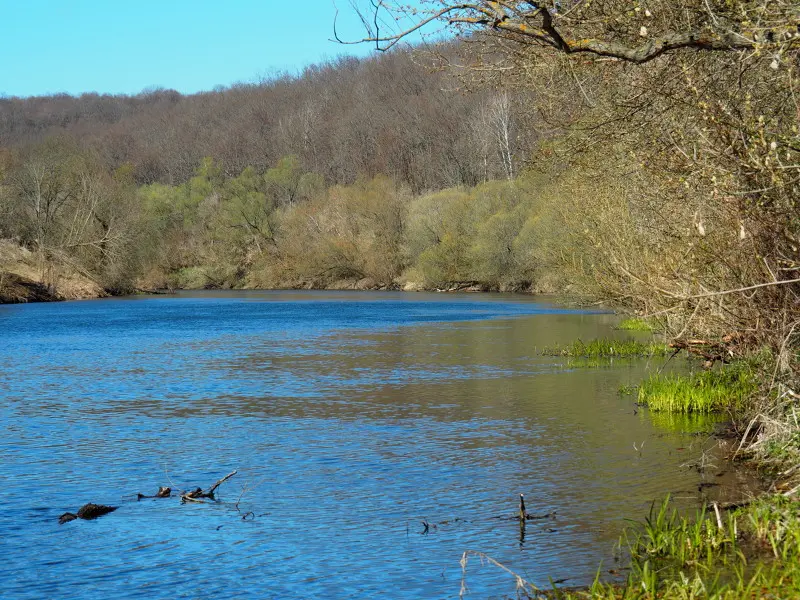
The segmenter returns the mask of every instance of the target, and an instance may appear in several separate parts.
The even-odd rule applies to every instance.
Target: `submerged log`
[[[87,503],[78,510],[77,514],[67,512],[59,517],[59,524],[63,524],[70,521],[78,519],[92,520],[114,511],[119,507]]]

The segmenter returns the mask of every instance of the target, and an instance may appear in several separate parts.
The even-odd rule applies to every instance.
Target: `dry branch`
[[[216,500],[214,493],[220,485],[238,473],[236,469],[216,482],[207,490],[203,490],[199,487],[192,491],[184,492],[181,496],[182,501],[186,502],[187,501],[199,503],[202,503],[204,499]]]
[[[649,35],[645,27],[640,35],[646,38],[638,45],[606,35],[602,37],[580,34],[585,33],[578,25],[590,25],[596,17],[587,3],[583,16],[571,17],[562,12],[558,2],[547,2],[475,0],[468,2],[443,0],[438,8],[418,11],[412,23],[401,31],[384,34],[370,23],[378,23],[380,11],[384,11],[396,18],[409,15],[405,9],[382,0],[371,3],[371,18],[356,7],[356,11],[366,29],[367,36],[360,40],[342,41],[334,29],[334,38],[340,43],[374,43],[377,49],[385,51],[434,22],[451,29],[457,33],[488,32],[502,38],[552,49],[565,54],[588,54],[639,64],[648,62],[666,53],[686,49],[720,52],[746,51],[797,47],[796,18],[787,17],[786,21],[753,32],[743,27],[724,26],[715,22],[713,28],[701,22],[684,25],[685,31],[664,30],[660,35]]]

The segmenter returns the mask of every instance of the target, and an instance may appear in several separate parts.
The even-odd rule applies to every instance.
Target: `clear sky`
[[[239,82],[252,82],[280,71],[298,72],[304,66],[343,54],[367,55],[372,51],[369,45],[345,46],[332,42],[335,9],[334,0],[106,0],[0,0],[0,96],[26,96],[59,93],[79,94],[85,92],[134,94],[153,86],[175,89],[185,94]],[[348,0],[336,0],[340,10],[337,28],[342,38],[361,38],[364,34]]]

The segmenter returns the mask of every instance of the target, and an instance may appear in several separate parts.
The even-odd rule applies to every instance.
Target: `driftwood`
[[[76,514],[67,512],[59,517],[59,524],[63,524],[70,521],[78,519],[91,520],[114,511],[119,507],[88,503],[81,507]]]
[[[170,487],[160,486],[157,493],[154,495],[146,495],[139,493],[137,495],[137,501],[142,499],[153,498],[166,498],[171,497],[171,491],[172,491]]]
[[[668,345],[675,350],[673,356],[682,350],[686,350],[687,353],[696,355],[702,357],[705,361],[704,368],[711,368],[715,362],[719,361],[724,364],[729,363],[733,353],[730,347],[738,337],[736,334],[730,334],[722,338],[722,342],[716,342],[708,340],[698,339],[675,340]]]
[[[431,522],[426,519],[422,519],[421,523],[423,527],[422,535],[426,535],[432,530],[436,531],[441,526],[445,526],[461,522],[467,522],[467,519],[457,517],[451,520],[444,520],[437,523]]]
[[[117,510],[117,506],[111,506],[89,503],[81,507],[76,514],[68,512],[63,514],[59,517],[59,523],[62,524],[78,519],[91,520]],[[217,481],[206,490],[198,487],[194,490],[181,493],[180,496],[182,502],[204,502],[204,499],[212,500],[216,500],[215,493],[220,486],[226,481],[238,473],[237,469],[233,471]],[[168,498],[172,496],[172,488],[165,486],[160,486],[155,495],[136,494],[137,501],[142,499],[151,498]],[[244,519],[255,518],[253,512],[244,514]]]
[[[171,288],[159,288],[161,289],[153,288],[141,288],[137,287],[133,289],[135,292],[140,294],[157,295],[169,295],[174,294],[174,290]]]
[[[194,490],[181,494],[181,498],[182,502],[195,502],[202,503],[205,499],[216,500],[215,496],[215,492],[219,486],[230,478],[237,474],[238,470],[235,470],[230,473],[213,484],[207,491],[199,487]]]

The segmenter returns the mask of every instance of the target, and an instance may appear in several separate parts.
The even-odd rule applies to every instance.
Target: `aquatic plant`
[[[545,348],[541,354],[548,356],[562,356],[574,358],[588,358],[593,359],[602,358],[606,359],[615,358],[632,358],[658,356],[664,356],[668,353],[669,349],[666,345],[652,342],[641,342],[630,339],[619,340],[604,338],[600,338],[586,342],[578,340],[567,346],[557,346]]]
[[[800,508],[796,502],[782,495],[765,497],[736,509],[727,511],[717,506],[701,509],[692,516],[683,516],[669,506],[669,498],[659,505],[654,504],[646,521],[630,526],[620,539],[620,547],[631,559],[629,576],[624,584],[606,583],[600,570],[592,585],[582,590],[555,590],[549,597],[565,600],[589,599],[625,600],[661,598],[671,600],[710,598],[730,600],[742,598],[795,598],[800,590],[800,539]]]
[[[657,326],[650,321],[642,318],[634,317],[624,318],[617,326],[617,329],[622,330],[651,332],[656,330]]]
[[[757,389],[757,381],[755,375],[743,362],[713,370],[702,371],[686,376],[670,374],[666,375],[657,374],[643,381],[639,388],[638,397],[639,403],[647,406],[654,411],[661,411],[685,413],[695,412],[706,413],[742,408],[747,400]]]
[[[607,574],[620,575],[620,570],[599,568],[592,584],[584,588],[560,588],[551,580],[551,590],[542,590],[504,565],[481,552],[465,551],[462,557],[461,597],[468,591],[466,583],[468,558],[474,557],[509,574],[509,587],[514,584],[516,597],[568,600],[651,600],[657,598],[668,600],[710,599],[731,600],[743,598],[797,598],[800,585],[800,503],[784,495],[771,495],[737,506],[706,506],[691,514],[682,514],[672,505],[669,497],[652,505],[648,516],[642,522],[630,524],[618,542],[622,554],[630,557],[630,572],[625,583],[607,582]]]

